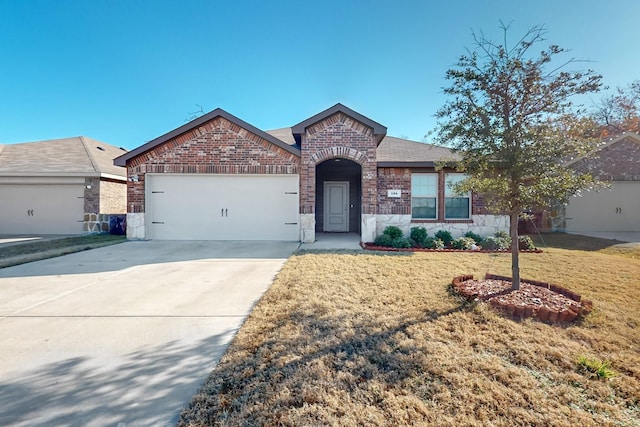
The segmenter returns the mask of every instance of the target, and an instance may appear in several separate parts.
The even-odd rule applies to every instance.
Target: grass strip
[[[72,253],[120,243],[127,241],[125,236],[105,234],[98,234],[96,235],[87,235],[40,241],[21,243],[0,247],[0,268],[3,268],[35,261],[64,255]]]

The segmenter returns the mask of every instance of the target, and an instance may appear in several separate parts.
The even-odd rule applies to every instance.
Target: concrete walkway
[[[298,243],[266,242],[130,242],[0,270],[0,426],[174,426],[181,409],[198,389],[217,362],[255,303],[269,286],[287,258],[298,248]]]
[[[302,243],[300,247],[301,250],[310,251],[320,250],[320,251],[341,249],[352,250],[362,250],[360,243],[360,235],[356,233],[316,233],[316,241],[312,243]]]

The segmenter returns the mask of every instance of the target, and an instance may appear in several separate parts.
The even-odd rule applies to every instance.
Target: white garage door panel
[[[584,192],[581,197],[572,197],[566,209],[566,228],[568,232],[603,231],[640,231],[640,182],[613,182],[611,190],[605,189],[598,191]]]
[[[84,186],[79,184],[59,185],[35,184],[31,185],[7,184],[0,184],[0,234],[82,234],[82,223],[84,211]]]
[[[295,241],[299,240],[298,175],[233,175],[147,174],[146,179],[146,221],[147,236],[152,239],[177,240],[282,240]]]

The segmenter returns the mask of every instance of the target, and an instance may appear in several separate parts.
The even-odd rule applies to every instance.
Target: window
[[[455,193],[452,187],[467,177],[463,174],[446,174],[445,183],[445,219],[470,219],[470,202],[471,200],[470,193],[466,193],[461,195]]]
[[[437,199],[438,183],[437,174],[412,174],[411,181],[412,205],[412,218],[419,219],[437,219]]]

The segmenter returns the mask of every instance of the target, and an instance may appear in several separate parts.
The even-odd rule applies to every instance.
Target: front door
[[[349,182],[337,181],[325,181],[324,186],[324,223],[323,231],[328,232],[349,232]]]

